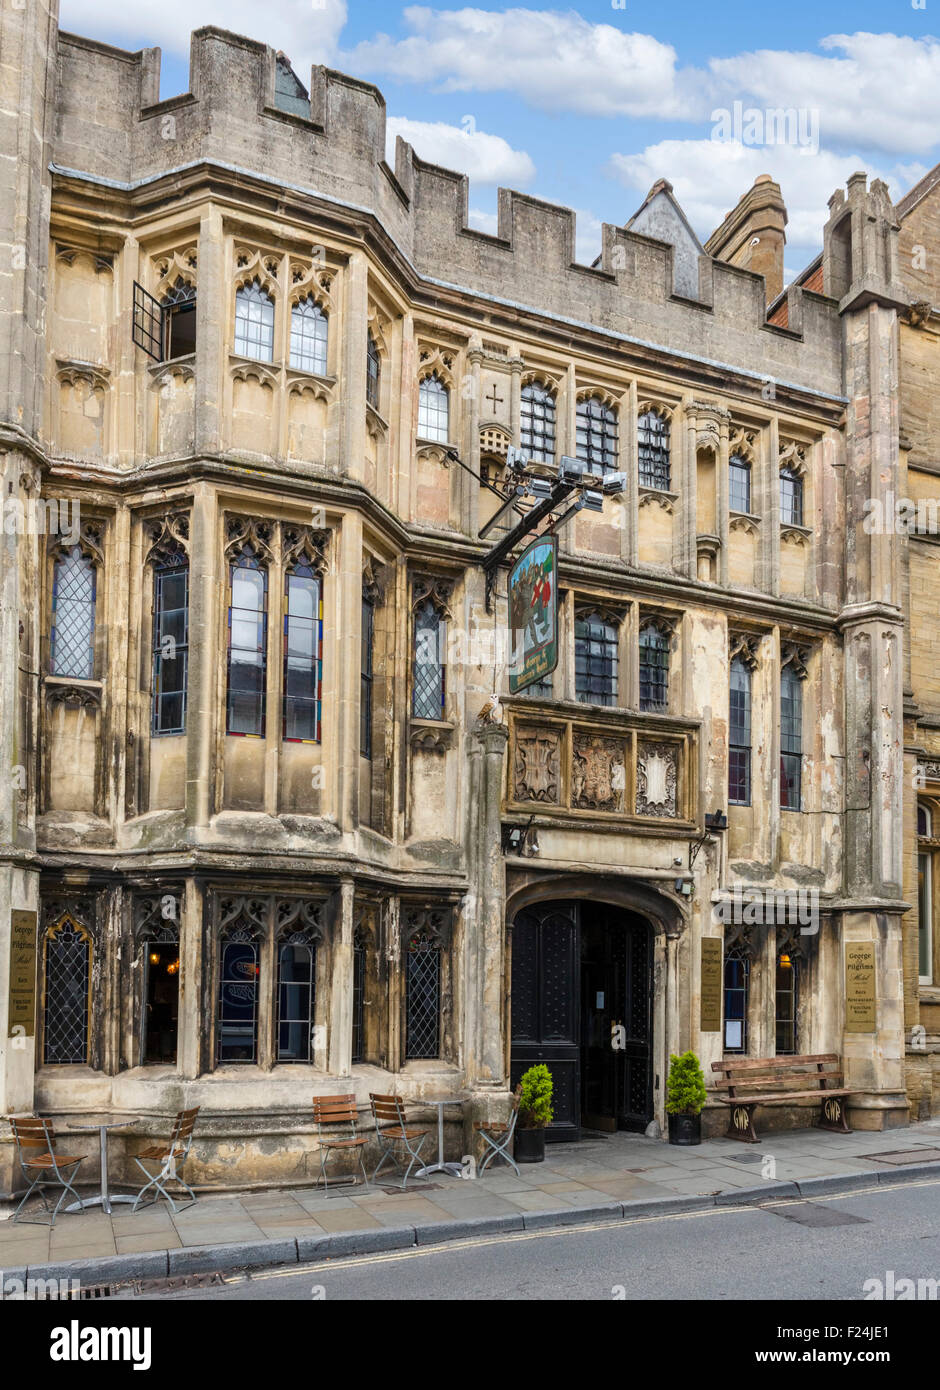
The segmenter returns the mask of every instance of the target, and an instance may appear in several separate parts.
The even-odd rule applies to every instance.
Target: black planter
[[[669,1143],[677,1145],[699,1145],[701,1141],[701,1114],[678,1113],[668,1115],[668,1131]]]
[[[514,1136],[514,1156],[517,1163],[535,1163],[544,1161],[545,1153],[545,1128],[533,1128],[525,1129],[517,1127]]]

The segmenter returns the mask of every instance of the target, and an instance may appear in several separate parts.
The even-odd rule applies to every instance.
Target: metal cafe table
[[[457,1162],[445,1162],[444,1149],[443,1107],[449,1105],[458,1105],[462,1106],[463,1102],[452,1097],[444,1098],[430,1098],[420,1097],[415,1103],[421,1105],[426,1105],[436,1107],[438,1116],[438,1154],[437,1161],[416,1170],[415,1177],[426,1177],[432,1173],[439,1172],[446,1172],[458,1177],[462,1175],[463,1169],[462,1164]]]
[[[135,1203],[138,1195],[110,1194],[108,1184],[108,1134],[110,1130],[126,1128],[135,1123],[141,1117],[133,1116],[125,1119],[87,1124],[69,1124],[65,1127],[72,1132],[99,1132],[100,1156],[100,1194],[69,1205],[64,1209],[68,1212],[77,1212],[86,1207],[101,1206],[106,1213],[111,1214],[113,1203]]]

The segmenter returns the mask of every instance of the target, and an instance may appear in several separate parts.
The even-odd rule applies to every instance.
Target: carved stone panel
[[[572,805],[576,808],[607,812],[622,812],[624,808],[625,768],[625,755],[622,741],[595,734],[575,733],[572,773]]]
[[[637,751],[637,772],[636,815],[674,818],[678,816],[677,799],[679,749],[675,744],[639,741]]]
[[[557,805],[561,804],[561,731],[550,728],[518,727],[516,732],[515,753],[513,771],[513,799],[518,802],[534,801]]]

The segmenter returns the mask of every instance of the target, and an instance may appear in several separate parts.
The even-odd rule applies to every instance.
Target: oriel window
[[[232,735],[263,737],[265,733],[267,618],[267,575],[260,565],[251,546],[246,544],[237,559],[230,567],[230,597],[228,635],[228,676],[226,733]]]
[[[577,410],[577,458],[587,465],[589,471],[599,474],[616,470],[618,463],[618,417],[616,411],[597,396],[578,401]]]
[[[416,608],[414,616],[414,655],[412,711],[414,717],[421,719],[443,720],[445,711],[446,673],[444,658],[445,622],[431,599],[427,598]]]
[[[449,391],[435,372],[421,381],[419,391],[418,436],[425,440],[445,443],[449,441]]]
[[[533,381],[522,388],[521,404],[520,444],[522,452],[532,461],[547,463],[554,463],[556,444],[556,403],[554,395],[548,389]]]
[[[639,483],[643,486],[669,491],[671,474],[670,459],[670,431],[669,422],[657,412],[650,410],[640,415],[637,425]]]
[[[782,808],[799,811],[801,807],[802,735],[802,683],[791,665],[784,668],[781,679],[781,722],[780,726],[781,754],[780,783]]]
[[[327,375],[328,317],[316,302],[309,296],[293,304],[291,315],[290,352],[290,367],[323,376]]]
[[[729,803],[750,806],[751,798],[751,672],[739,655],[731,662],[729,698]]]
[[[51,674],[82,679],[94,679],[94,641],[96,594],[96,567],[77,545],[56,559],[54,569],[51,644]]]
[[[257,278],[248,285],[242,287],[236,292],[234,350],[236,354],[263,362],[273,362],[274,332],[274,303]]]
[[[283,738],[287,741],[319,742],[321,737],[322,649],[322,587],[320,577],[307,563],[293,565],[286,577],[284,629],[284,701]]]
[[[639,662],[640,710],[650,712],[665,712],[668,707],[669,634],[655,622],[647,622],[641,628],[639,639]]]
[[[780,470],[780,520],[782,524],[803,526],[803,480],[797,473],[787,466]]]
[[[729,463],[729,507],[732,512],[751,513],[751,465],[745,460],[737,456],[732,456]]]
[[[189,569],[185,556],[181,553],[154,569],[153,660],[153,693],[152,732],[156,735],[169,735],[185,733],[188,662],[188,589]]]
[[[618,703],[619,681],[619,625],[592,610],[579,610],[575,617],[575,679],[576,697],[581,702],[615,707]]]

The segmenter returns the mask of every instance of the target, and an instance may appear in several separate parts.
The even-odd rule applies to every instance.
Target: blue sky
[[[210,22],[283,48],[306,83],[311,62],[324,62],[376,83],[386,96],[390,129],[407,137],[423,157],[469,173],[472,222],[495,231],[496,187],[509,185],[577,209],[579,257],[590,261],[600,248],[600,223],[627,221],[656,177],[667,177],[703,241],[760,172],[779,179],[790,215],[785,269],[794,275],[818,249],[828,196],[858,167],[882,176],[896,199],[940,158],[940,40],[930,36],[931,0],[808,4],[802,0],[772,9],[736,0],[712,8],[682,0],[582,0],[574,7],[491,3],[406,5],[347,0],[166,0],[158,7],[128,6],[125,0],[61,0],[61,27],[124,47],[161,46],[163,97],[188,89],[189,31]],[[770,138],[762,117],[768,108],[793,110],[788,139]],[[746,124],[721,140],[723,111],[730,125],[736,101]]]

